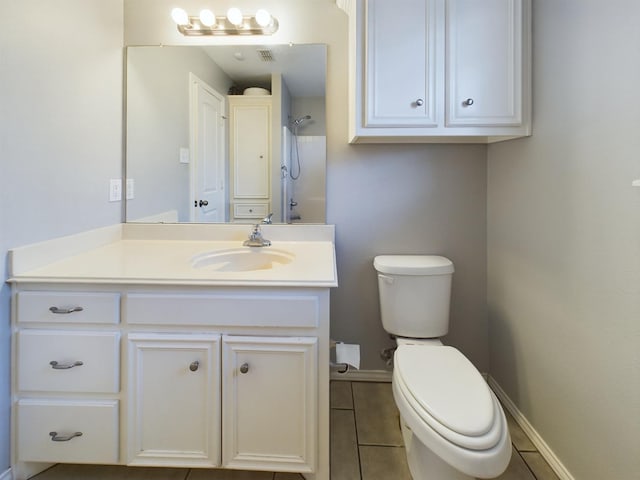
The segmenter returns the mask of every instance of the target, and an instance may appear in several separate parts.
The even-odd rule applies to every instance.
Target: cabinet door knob
[[[474,100],[472,98],[468,98],[462,102],[463,106],[470,106],[474,104]]]
[[[240,372],[243,374],[245,374],[249,371],[249,367],[248,363],[243,363],[240,368]]]
[[[189,370],[193,372],[197,371],[199,367],[199,361],[193,361],[189,366]]]
[[[418,98],[415,102],[416,105],[419,106],[423,106],[424,104],[424,100],[420,98]]]

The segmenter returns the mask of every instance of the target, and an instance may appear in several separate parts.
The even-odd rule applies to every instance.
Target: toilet
[[[448,332],[451,283],[454,267],[450,260],[442,256],[426,255],[381,255],[374,258],[374,266],[378,274],[379,298],[383,328],[396,338],[392,384],[394,399],[400,413],[402,431],[409,467],[413,480],[466,480],[476,478],[494,478],[503,473],[509,463],[511,455],[511,442],[504,413],[497,399],[473,364],[457,349],[442,344],[440,338]]]

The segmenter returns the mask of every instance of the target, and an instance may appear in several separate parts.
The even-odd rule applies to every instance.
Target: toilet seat
[[[472,364],[455,348],[445,346],[431,347],[416,345],[400,345],[395,354],[393,380],[404,399],[417,416],[440,435],[455,445],[472,450],[485,450],[494,447],[499,441],[502,434],[501,423],[499,417],[502,413],[501,408],[483,378]]]

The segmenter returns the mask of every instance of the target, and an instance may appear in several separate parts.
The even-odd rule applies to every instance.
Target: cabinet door
[[[316,467],[317,407],[317,338],[246,337],[223,336],[223,466],[244,469],[258,469],[276,471],[313,472]]]
[[[418,127],[433,127],[437,125],[436,111],[436,0],[366,0],[365,5],[365,83],[363,103],[365,107],[364,126],[389,127],[413,126]]]
[[[219,335],[131,334],[129,338],[129,463],[133,465],[219,466],[220,397],[219,364]]]
[[[523,33],[522,0],[446,0],[447,86],[447,126],[516,126],[522,123],[522,39]]]
[[[231,156],[232,160],[234,193],[234,198],[261,199],[268,199],[270,192],[270,134],[271,111],[269,105],[261,104],[243,104],[232,106]]]

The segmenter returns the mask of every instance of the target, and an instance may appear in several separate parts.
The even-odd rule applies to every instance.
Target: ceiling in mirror
[[[177,46],[131,47],[127,48],[126,163],[127,190],[126,217],[127,222],[236,222],[255,223],[272,214],[273,223],[325,223],[325,176],[326,154],[325,105],[326,45],[244,45],[239,46]]]

